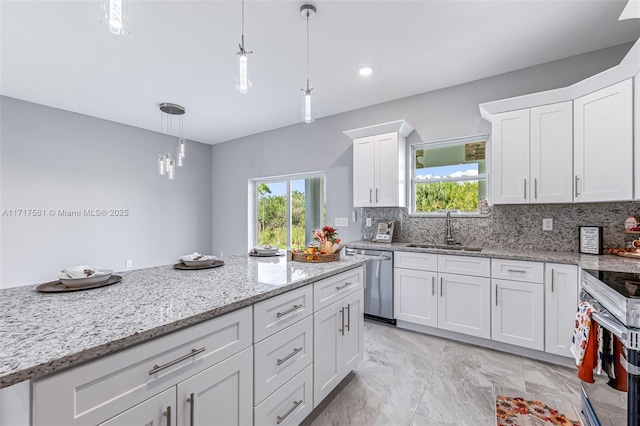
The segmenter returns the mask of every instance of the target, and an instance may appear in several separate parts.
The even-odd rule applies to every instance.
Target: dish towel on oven
[[[589,341],[591,333],[592,323],[591,314],[594,310],[593,306],[587,302],[581,302],[578,307],[576,315],[574,330],[570,350],[574,357],[578,367],[582,366]],[[594,335],[593,343],[595,348],[597,337]]]

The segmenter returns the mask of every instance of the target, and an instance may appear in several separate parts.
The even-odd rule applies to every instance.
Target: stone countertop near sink
[[[38,378],[54,371],[77,364],[226,313],[356,267],[370,260],[364,256],[343,256],[340,261],[323,263],[303,263],[287,261],[285,257],[250,257],[246,256],[229,256],[222,267],[202,270],[175,270],[171,265],[116,273],[124,278],[120,283],[90,290],[61,293],[38,293],[34,286],[0,289],[0,389],[25,380]]]
[[[626,258],[614,255],[591,255],[572,252],[545,251],[533,250],[523,248],[513,249],[509,248],[483,247],[480,252],[430,248],[407,247],[410,243],[403,242],[391,243],[376,243],[364,240],[345,243],[348,248],[415,252],[493,258],[568,264],[574,264],[586,269],[640,273],[640,259]]]

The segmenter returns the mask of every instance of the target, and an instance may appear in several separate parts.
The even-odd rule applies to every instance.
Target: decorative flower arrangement
[[[326,226],[319,230],[314,231],[314,239],[320,243],[319,248],[321,254],[331,254],[339,250],[340,246],[336,247],[335,244],[339,244],[341,240],[338,237],[337,229],[330,226]]]

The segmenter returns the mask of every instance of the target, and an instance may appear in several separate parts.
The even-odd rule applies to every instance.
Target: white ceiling
[[[184,126],[186,138],[212,144],[301,122],[301,89],[305,83],[305,21],[298,12],[304,1],[246,0],[245,46],[255,53],[250,56],[249,73],[254,89],[246,96],[235,92],[236,54],[240,37],[240,1],[131,1],[130,36],[114,36],[100,27],[100,2],[92,1],[1,1],[0,94],[151,130],[160,131],[159,102],[173,102],[185,106]],[[310,23],[311,47],[311,82],[314,87],[314,109],[317,118],[462,83],[639,39],[640,35],[638,20],[617,21],[627,1],[606,0],[532,1],[348,1],[314,0],[318,15]],[[374,64],[376,71],[368,80],[357,76],[356,69],[362,63]]]

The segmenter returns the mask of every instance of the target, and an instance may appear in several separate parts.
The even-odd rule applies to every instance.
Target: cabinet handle
[[[279,424],[286,419],[286,417],[292,413],[303,401],[301,400],[297,401],[294,401],[294,405],[282,416],[278,416],[277,418],[277,422],[275,423]]]
[[[191,393],[189,399],[188,397],[186,401],[190,404],[190,426],[194,426],[195,422],[195,394]]]
[[[341,315],[341,320],[342,328],[338,330],[342,333],[343,337],[344,335],[344,329],[345,325],[344,316],[344,309],[343,307],[340,311]]]
[[[344,285],[340,286],[336,286],[336,290],[338,290],[338,291],[343,289],[353,284],[351,283],[353,282],[346,282]]]
[[[508,269],[507,271],[511,273],[521,273],[525,274],[527,272],[524,270]]]
[[[443,279],[441,276],[440,281],[440,296],[443,297]]]
[[[205,347],[198,349],[192,349],[190,353],[183,356],[167,363],[162,365],[163,366],[154,365],[152,369],[147,374],[152,375],[158,372],[176,364],[196,355],[205,351]]]
[[[433,275],[432,280],[432,296],[436,295],[435,294],[435,278]]]
[[[526,201],[527,197],[527,181],[528,180],[524,179],[524,198]]]
[[[373,202],[373,198],[371,197],[373,197],[372,193],[373,191],[371,187],[370,189],[370,204],[374,203]]]
[[[168,406],[166,410],[163,414],[163,416],[167,417],[167,421],[166,424],[167,426],[171,426],[171,422],[172,418],[171,413],[171,406]]]
[[[534,178],[534,197],[537,201],[537,178]]]
[[[496,283],[495,290],[495,305],[498,306],[498,286]]]
[[[277,312],[276,316],[279,318],[290,313],[295,311],[303,307],[303,305],[294,305],[293,307],[283,312]]]
[[[378,202],[378,198],[379,200],[378,194],[379,190],[380,189],[376,188],[376,195],[375,200],[377,204]]]
[[[281,359],[277,359],[277,364],[278,366],[282,364],[298,353],[303,350],[303,347],[299,347],[301,348],[294,348],[293,352]]]
[[[552,269],[551,272],[551,291],[553,294],[554,290],[554,269]]]
[[[347,308],[347,316],[346,331],[350,331],[350,304],[348,304],[346,310]]]
[[[576,174],[575,176],[575,197],[578,197],[579,194],[578,189],[578,184],[579,178]]]

